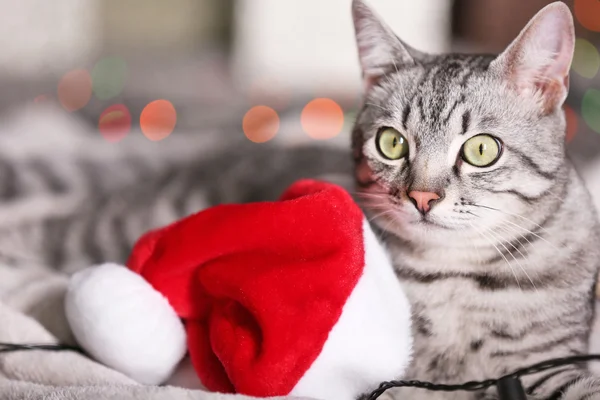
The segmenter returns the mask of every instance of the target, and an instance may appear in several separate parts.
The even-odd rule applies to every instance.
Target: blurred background
[[[349,130],[360,102],[361,84],[348,0],[0,0],[3,12],[0,18],[0,131],[27,136],[35,143],[54,133],[72,132],[73,138],[84,135],[101,138],[116,151],[130,141],[144,140],[159,150],[166,142],[217,131],[222,139],[244,136],[257,146],[269,140],[289,145],[317,141],[324,146],[348,146]],[[369,0],[369,4],[411,45],[424,51],[499,52],[516,36],[530,18],[550,0]],[[580,166],[593,190],[600,194],[600,111],[600,53],[600,3],[596,0],[576,0],[568,2],[576,18],[577,46],[567,107],[569,148],[574,161]]]

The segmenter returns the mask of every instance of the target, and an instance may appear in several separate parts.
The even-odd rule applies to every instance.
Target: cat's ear
[[[491,65],[491,69],[500,72],[514,88],[524,95],[532,96],[539,101],[544,113],[549,113],[560,107],[566,98],[569,84],[568,77],[574,51],[575,35],[572,15],[568,7],[562,2],[556,2],[547,6],[537,13],[513,42]]]
[[[409,64],[415,64],[416,51],[405,44],[398,38],[387,24],[377,15],[361,0],[353,0],[352,7],[352,13],[353,17],[360,62],[362,69],[363,77],[367,90],[375,84],[382,77],[389,73]]]

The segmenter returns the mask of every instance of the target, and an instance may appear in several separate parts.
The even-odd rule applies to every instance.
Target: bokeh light
[[[581,38],[577,38],[575,44],[575,51],[572,64],[572,69],[577,73],[583,77],[590,79],[597,75],[600,65],[600,54],[595,46],[587,40]]]
[[[326,98],[319,98],[313,100],[306,105],[303,110],[301,116],[301,123],[304,130],[312,139],[323,140],[330,139],[338,135],[342,130],[344,123],[344,114],[342,108],[333,100]]]
[[[113,143],[120,141],[130,132],[132,123],[132,117],[127,107],[122,104],[115,104],[105,109],[100,115],[98,125],[99,131],[106,140]]]
[[[596,132],[600,134],[600,90],[594,89],[588,89],[583,96],[581,114],[584,120],[589,127]]]
[[[90,74],[85,69],[78,69],[66,73],[61,79],[58,85],[57,92],[58,99],[63,107],[68,111],[76,111],[86,106],[90,99],[92,94],[92,82]]]
[[[126,63],[123,59],[116,57],[107,57],[98,61],[92,70],[91,76],[93,85],[93,92],[96,97],[101,100],[107,100],[118,96],[122,91],[125,83],[127,72],[127,67]]]
[[[143,133],[147,138],[153,141],[157,141],[167,138],[173,131],[177,121],[177,114],[175,108],[171,102],[162,99],[160,100],[155,100],[144,107],[140,116],[140,126]]]
[[[575,0],[574,6],[575,16],[578,22],[585,28],[596,32],[600,32],[600,1],[596,0]]]
[[[568,144],[573,140],[577,133],[578,129],[579,122],[579,118],[576,112],[569,106],[565,105],[564,108],[566,120],[566,137],[565,139]]]
[[[272,139],[277,133],[279,129],[280,123],[279,117],[276,111],[270,107],[262,105],[259,105],[251,108],[245,115],[243,119],[242,126],[245,136],[254,143],[263,143]]]

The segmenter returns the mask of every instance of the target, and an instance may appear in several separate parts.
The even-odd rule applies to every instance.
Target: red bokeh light
[[[90,100],[92,93],[92,82],[90,74],[86,70],[78,69],[66,73],[61,79],[58,85],[57,92],[58,99],[63,107],[70,112],[78,110],[86,106]]]
[[[122,104],[116,104],[105,109],[101,114],[99,118],[98,127],[100,132],[105,139],[110,142],[117,142],[123,139],[131,131],[132,119],[131,115],[127,107]]]
[[[600,1],[596,0],[575,0],[574,5],[574,13],[577,20],[583,27],[592,31],[600,32]]]

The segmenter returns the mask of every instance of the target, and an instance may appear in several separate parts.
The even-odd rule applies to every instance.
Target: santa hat
[[[103,293],[98,282],[108,285],[106,276],[117,273],[123,275],[124,268],[105,266],[77,275],[67,297],[67,314],[78,341],[97,359],[146,383],[158,383],[168,377],[185,352],[184,336],[192,363],[202,383],[211,391],[239,393],[261,397],[293,394],[324,399],[352,399],[374,388],[381,381],[399,378],[408,364],[411,344],[409,306],[385,253],[378,243],[362,213],[347,192],[333,184],[304,180],[291,186],[277,202],[223,205],[208,209],[146,234],[136,244],[127,265],[138,276],[111,281],[109,291],[121,294],[119,301],[122,310],[129,296],[136,296],[139,307],[131,307],[119,318],[107,311],[107,304],[90,298],[89,293]],[[158,355],[145,342],[160,339]],[[108,313],[107,318],[118,331],[107,329],[102,316]],[[152,357],[159,357],[161,366],[152,367]],[[139,336],[124,339],[129,331]],[[132,356],[138,360],[134,367],[130,366]],[[89,327],[91,312],[95,326]],[[145,285],[145,289],[131,290]]]

